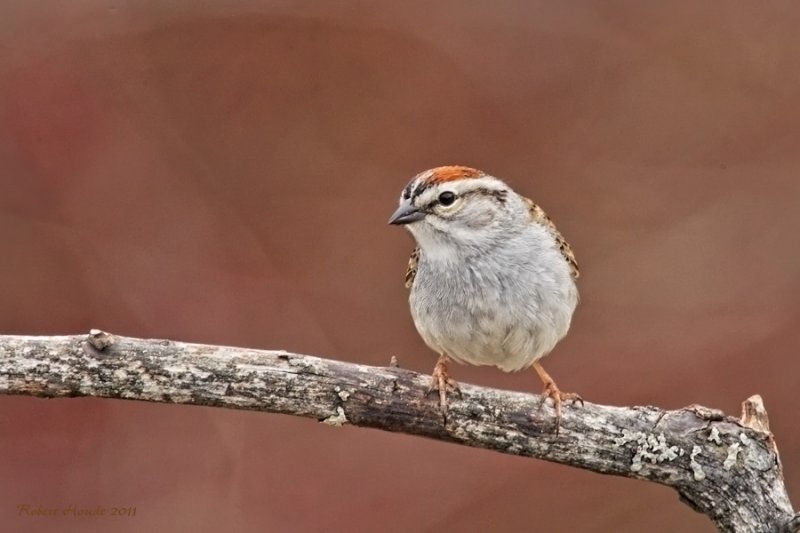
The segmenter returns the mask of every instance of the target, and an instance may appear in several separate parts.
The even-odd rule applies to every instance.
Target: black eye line
[[[493,189],[485,188],[479,188],[463,193],[462,197],[465,196],[477,194],[494,197],[493,198],[497,201],[502,204],[506,203],[508,191],[504,189],[497,190]]]
[[[455,198],[463,198],[475,195],[481,195],[490,196],[502,204],[506,202],[508,191],[506,190],[497,190],[485,188],[476,188],[459,194],[452,191],[442,191],[445,192],[449,192],[454,194]],[[441,203],[438,196],[429,204],[431,207]]]
[[[505,204],[507,200],[508,191],[504,189],[498,190],[486,188],[479,188],[467,191],[460,194],[450,191],[442,191],[445,192],[450,192],[455,195],[455,199],[463,198],[474,195],[483,195],[493,197],[499,204]],[[431,201],[422,209],[427,213],[438,216],[435,212],[434,208],[438,205],[443,205],[445,208],[452,204],[445,206],[441,202],[438,196]],[[418,195],[414,193],[415,199]]]

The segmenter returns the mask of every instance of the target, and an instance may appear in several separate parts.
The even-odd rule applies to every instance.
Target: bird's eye
[[[446,206],[452,205],[456,199],[456,194],[450,191],[444,191],[438,196],[438,200],[441,205]]]

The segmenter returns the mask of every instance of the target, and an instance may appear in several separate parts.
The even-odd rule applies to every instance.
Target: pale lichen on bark
[[[374,367],[273,350],[260,350],[121,337],[93,329],[89,335],[46,337],[0,336],[0,394],[52,397],[89,396],[255,410],[307,417],[334,426],[348,424],[410,434],[511,454],[537,458],[599,472],[655,482],[674,488],[685,503],[708,516],[723,531],[795,531],[800,523],[786,493],[779,457],[762,399],[756,395],[744,402],[741,420],[731,417],[717,410],[695,405],[669,412],[653,407],[616,407],[590,404],[565,409],[559,434],[555,434],[552,406],[542,407],[540,396],[461,384],[462,397],[452,397],[446,421],[442,416],[437,403],[426,397],[430,377],[396,366]]]

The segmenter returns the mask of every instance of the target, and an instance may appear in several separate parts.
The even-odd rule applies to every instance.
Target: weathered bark
[[[555,434],[552,407],[541,407],[541,396],[461,384],[462,397],[454,395],[445,421],[434,399],[425,397],[430,377],[396,367],[371,367],[291,353],[118,337],[94,330],[90,335],[48,337],[0,336],[0,393],[42,397],[87,396],[258,410],[307,417],[332,425],[350,424],[415,435],[565,464],[603,473],[656,482],[675,488],[684,502],[710,518],[722,531],[794,531],[798,523],[785,489],[780,460],[761,399],[757,395],[745,401],[741,420],[706,407],[694,406],[668,412],[655,407],[616,407],[593,404],[565,408],[559,434]]]

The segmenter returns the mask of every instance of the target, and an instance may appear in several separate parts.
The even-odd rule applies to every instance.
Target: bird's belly
[[[457,362],[475,365],[494,365],[505,371],[516,371],[526,368],[548,353],[567,332],[574,306],[559,304],[550,305],[547,301],[534,295],[501,296],[493,298],[474,298],[462,300],[455,291],[426,292],[424,298],[412,291],[411,298],[411,311],[416,326],[425,343],[438,353],[444,353]]]

